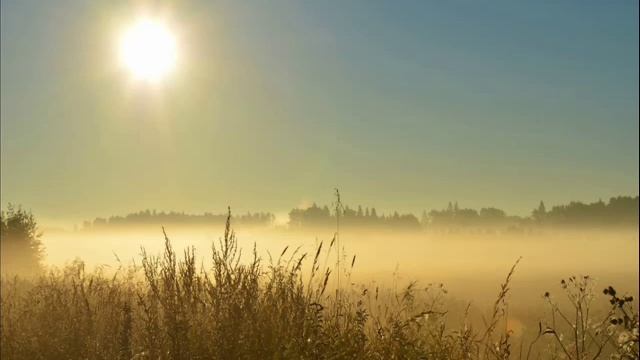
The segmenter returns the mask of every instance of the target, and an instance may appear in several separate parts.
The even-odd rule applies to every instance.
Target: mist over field
[[[462,299],[493,300],[495,291],[511,265],[522,255],[522,260],[518,267],[513,296],[536,301],[545,291],[556,287],[561,278],[573,275],[593,275],[602,285],[615,283],[631,292],[638,293],[638,229],[619,229],[613,230],[591,229],[576,230],[546,229],[534,230],[529,233],[477,234],[461,231],[457,233],[435,232],[393,232],[383,233],[361,229],[344,231],[340,237],[348,263],[356,255],[356,264],[353,273],[354,281],[364,283],[372,281],[388,285],[394,281],[394,272],[402,282],[416,280],[425,285],[429,283],[444,283],[453,295]],[[111,267],[119,266],[116,257],[125,265],[138,258],[142,246],[152,253],[160,253],[165,246],[161,226],[147,226],[135,229],[52,232],[43,236],[43,243],[47,251],[46,264],[60,266],[79,258],[86,262],[88,266],[107,265]],[[281,229],[247,228],[237,227],[236,231],[240,247],[245,251],[245,262],[255,242],[261,258],[268,260],[270,254],[276,258],[287,246],[291,249],[300,248],[300,253],[313,253],[320,241],[329,242],[335,233],[330,229],[314,231],[288,231]],[[178,250],[193,246],[206,267],[210,264],[210,248],[223,235],[224,227],[185,226],[177,225],[164,227],[172,244]]]
[[[538,324],[548,316],[547,301],[550,292],[559,304],[570,305],[562,296],[566,279],[588,277],[591,289],[605,288],[613,284],[627,295],[639,296],[638,255],[637,197],[616,197],[607,202],[584,203],[574,202],[547,210],[542,202],[529,217],[510,216],[500,209],[484,208],[479,211],[461,208],[451,203],[446,209],[423,212],[421,219],[411,214],[376,214],[376,209],[340,207],[334,210],[316,204],[291,210],[285,222],[269,213],[244,214],[232,217],[230,223],[236,235],[238,249],[243,250],[238,263],[248,265],[252,262],[254,245],[261,262],[269,266],[313,255],[322,243],[324,247],[338,239],[341,252],[330,250],[319,259],[322,267],[342,269],[342,286],[335,278],[327,284],[333,292],[338,286],[352,295],[363,289],[398,291],[408,286],[442,291],[449,314],[445,323],[453,327],[462,320],[481,328],[511,267],[517,262],[505,299],[508,303],[508,320],[504,323],[514,340],[523,344],[535,335]],[[41,239],[46,252],[46,267],[63,268],[80,260],[89,269],[99,269],[106,274],[116,274],[124,268],[141,267],[143,254],[161,255],[166,250],[165,233],[179,255],[183,249],[195,249],[195,263],[204,270],[215,268],[215,260],[211,256],[212,246],[220,247],[225,231],[222,214],[191,215],[183,213],[143,211],[126,215],[88,221],[74,230],[48,229]],[[607,313],[607,302],[603,301],[590,305],[594,314]],[[309,263],[301,263],[301,278],[309,277],[312,269]]]
[[[545,293],[551,292],[560,303],[566,306],[561,281],[572,276],[589,276],[595,289],[613,285],[638,298],[638,227],[634,226],[607,228],[586,225],[581,228],[539,227],[501,229],[455,228],[399,229],[369,228],[362,226],[340,230],[341,257],[347,292],[363,289],[401,289],[411,284],[417,287],[444,289],[448,312],[447,325],[454,326],[465,318],[460,315],[469,309],[474,312],[465,320],[477,327],[482,325],[511,266],[519,259],[508,293],[509,315],[506,325],[514,340],[522,343],[535,336],[537,324],[547,316]],[[85,224],[87,228],[75,231],[51,230],[41,239],[47,251],[46,264],[53,267],[68,266],[80,258],[89,269],[98,267],[107,274],[117,273],[124,266],[140,266],[142,249],[151,254],[162,254],[165,249],[163,228],[157,224],[119,224],[116,217],[111,226]],[[240,225],[234,226],[239,248],[244,251],[240,263],[249,264],[252,258],[251,250],[255,244],[259,257],[267,264],[273,264],[297,251],[297,256],[315,253],[321,241],[325,246],[336,236],[336,228],[322,227],[307,230],[283,225]],[[212,269],[211,246],[218,246],[225,229],[221,225],[184,224],[174,223],[163,227],[179,255],[182,249],[195,248],[196,263],[204,269]],[[337,253],[329,252],[321,261],[323,266],[336,267]],[[607,312],[606,301],[592,305],[593,314]],[[302,278],[310,276],[310,267],[306,263],[301,270]],[[334,279],[328,286],[334,290],[337,285]]]
[[[440,210],[423,211],[420,217],[410,213],[378,213],[375,207],[349,206],[334,202],[333,209],[328,206],[313,204],[292,209],[282,220],[267,212],[239,214],[231,217],[231,225],[236,232],[239,247],[245,251],[244,262],[255,245],[260,257],[267,260],[281,253],[285,248],[298,249],[299,253],[312,254],[321,242],[340,241],[340,261],[349,262],[356,256],[358,262],[353,274],[354,280],[361,282],[374,280],[387,285],[394,281],[393,277],[425,283],[447,283],[452,292],[466,298],[487,298],[506,271],[519,257],[523,258],[518,267],[518,277],[531,285],[546,281],[548,286],[555,283],[562,277],[573,275],[592,275],[604,282],[615,280],[630,286],[630,291],[637,292],[638,244],[638,197],[621,196],[590,203],[574,202],[549,208],[542,202],[527,216],[515,216],[493,207],[484,207],[479,210],[461,207],[455,202]],[[142,247],[153,254],[164,250],[164,230],[176,249],[195,248],[203,265],[210,266],[209,251],[224,233],[226,215],[213,213],[195,214],[146,210],[125,215],[87,220],[73,231],[55,230],[46,231],[42,239],[46,251],[46,264],[60,267],[78,257],[91,266],[107,265],[113,268],[118,260],[126,265],[140,256]],[[541,288],[528,286],[527,296],[545,293]],[[337,252],[330,261],[338,262]]]

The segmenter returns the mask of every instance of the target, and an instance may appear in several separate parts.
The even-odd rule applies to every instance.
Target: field
[[[461,234],[435,237],[421,244],[406,234],[364,241],[347,232],[321,240],[285,246],[283,242],[306,237],[300,233],[252,245],[250,240],[238,241],[228,222],[223,234],[204,259],[181,239],[175,249],[168,234],[154,242],[140,242],[146,249],[140,249],[132,238],[110,244],[126,254],[115,255],[104,248],[104,258],[89,259],[88,265],[79,260],[50,269],[47,274],[27,279],[3,277],[2,282],[2,359],[550,359],[637,358],[638,348],[637,278],[637,244],[634,232],[610,235],[596,247],[597,233],[562,235],[563,246],[556,246],[557,257],[549,255],[550,243],[522,245],[526,237],[486,235],[474,245]],[[399,259],[408,264],[421,264],[412,269],[392,268],[386,276],[380,274]],[[581,263],[591,266],[583,275],[561,274],[576,269]],[[45,240],[45,245],[65,249],[62,238]],[[62,253],[52,253],[54,263],[63,261]],[[437,281],[438,275],[447,273],[444,285]],[[96,252],[98,242],[83,244]],[[495,265],[487,266],[486,256],[492,256]],[[578,246],[590,240],[589,251]],[[127,252],[125,242],[138,251]],[[520,259],[515,250],[530,255]],[[416,246],[398,246],[402,240]],[[558,242],[551,234],[542,234]],[[65,255],[74,255],[73,247]]]

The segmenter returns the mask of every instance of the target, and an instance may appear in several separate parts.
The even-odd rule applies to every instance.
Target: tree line
[[[607,203],[601,200],[592,203],[574,202],[564,205],[557,205],[548,209],[542,200],[529,216],[508,215],[504,210],[493,207],[477,209],[459,207],[457,202],[451,202],[444,209],[427,211],[423,211],[419,217],[411,213],[400,213],[396,211],[384,214],[377,211],[375,207],[325,206],[314,204],[305,208],[294,208],[289,212],[288,229],[311,230],[319,228],[333,228],[339,225],[346,228],[389,229],[411,230],[432,229],[483,228],[494,229],[515,229],[527,227],[597,227],[638,226],[638,196],[619,196],[610,198]],[[223,225],[227,214],[221,213],[187,214],[183,212],[158,212],[154,210],[146,210],[122,216],[114,216],[107,218],[97,218],[92,221],[84,221],[83,229],[103,229],[109,227],[136,225],[183,224],[188,225]],[[259,212],[234,215],[232,220],[236,226],[273,226],[275,221],[275,215],[268,212]]]
[[[524,217],[508,215],[502,210],[495,208],[483,208],[479,210],[459,208],[457,204],[451,204],[444,210],[433,210],[427,214],[423,213],[422,224],[437,227],[511,227],[536,226],[561,227],[601,227],[624,226],[638,226],[638,216],[639,200],[638,196],[619,196],[610,198],[608,202],[600,200],[590,203],[586,203],[574,201],[564,205],[558,205],[548,209],[542,200],[529,216]]]
[[[224,225],[228,214],[216,214],[208,212],[201,214],[188,214],[184,212],[168,212],[152,210],[145,210],[134,213],[131,213],[124,216],[113,216],[106,218],[96,218],[92,221],[87,221],[83,222],[82,229],[103,229],[109,227],[133,226],[148,225],[171,224],[198,225]],[[231,218],[234,224],[242,226],[266,226],[274,223],[275,217],[272,213],[262,212],[250,213],[235,215]]]

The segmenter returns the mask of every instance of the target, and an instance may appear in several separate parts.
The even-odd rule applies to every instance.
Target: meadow
[[[203,258],[189,242],[173,242],[169,230],[154,243],[144,242],[134,253],[116,254],[103,249],[104,257],[85,263],[79,259],[47,268],[46,272],[29,278],[3,276],[2,281],[1,358],[8,359],[594,359],[604,358],[635,359],[638,355],[637,275],[632,267],[638,258],[630,252],[636,244],[633,232],[605,241],[612,255],[590,245],[591,253],[577,246],[590,240],[583,235],[564,235],[566,247],[557,258],[549,255],[549,243],[526,247],[512,238],[490,243],[477,242],[475,246],[451,235],[447,242],[406,242],[396,233],[396,241],[380,238],[359,245],[354,233],[338,233],[299,247],[283,245],[298,233],[274,243],[238,240],[228,219],[221,238],[209,242],[212,251]],[[474,279],[463,279],[453,295],[447,285],[430,279],[443,278],[457,267],[459,275],[474,272]],[[412,269],[397,269],[384,277],[368,270],[386,271],[384,259],[396,259],[401,255],[405,263],[425,265]],[[561,279],[563,270],[570,271],[580,264],[593,266],[591,270],[605,274],[608,267],[612,276],[570,275]],[[504,244],[517,242],[512,248],[525,253],[522,259]],[[98,252],[98,243],[87,241],[84,245]],[[607,280],[622,282],[627,288],[619,288]],[[492,264],[480,272],[479,263]],[[127,250],[117,241],[110,246]],[[543,261],[546,255],[548,264],[526,265]],[[50,249],[55,240],[44,241]],[[103,264],[106,257],[112,258],[111,264]],[[132,248],[138,243],[127,239]],[[59,241],[57,249],[66,249]],[[365,275],[358,275],[361,265]],[[629,271],[619,276],[621,268]]]

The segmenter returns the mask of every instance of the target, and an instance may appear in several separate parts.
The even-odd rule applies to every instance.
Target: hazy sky
[[[466,207],[497,206],[516,213],[526,213],[542,199],[550,204],[638,193],[638,1],[606,1],[344,1],[169,1],[131,7],[129,2],[1,0],[1,185],[2,204],[19,202],[46,220],[80,219],[146,209],[221,212],[227,204],[240,211],[257,210],[283,211],[311,201],[330,204],[333,188],[339,186],[347,203],[408,211],[445,207],[451,199]],[[158,86],[136,83],[120,68],[116,51],[118,34],[143,10],[168,15],[178,38],[178,67]]]

